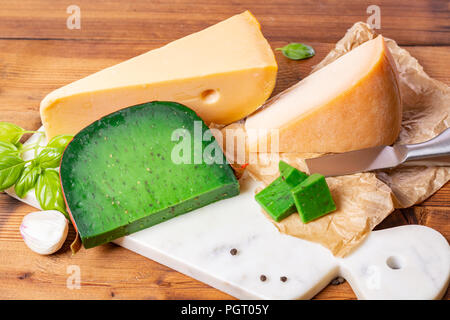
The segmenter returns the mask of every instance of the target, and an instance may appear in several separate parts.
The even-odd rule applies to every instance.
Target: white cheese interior
[[[263,108],[247,118],[245,125],[246,129],[274,129],[279,128],[290,121],[296,119],[325,104],[352,87],[361,79],[369,73],[382,51],[382,37],[366,42],[319,70],[310,75],[292,87],[283,92],[269,101]]]

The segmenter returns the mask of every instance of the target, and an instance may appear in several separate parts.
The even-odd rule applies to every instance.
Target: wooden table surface
[[[303,42],[312,45],[317,53],[314,58],[304,61],[289,61],[276,50],[279,72],[275,94],[295,83],[309,73],[312,66],[320,61],[355,21],[366,21],[369,15],[366,11],[372,1],[342,0],[166,0],[112,1],[73,0],[67,1],[41,0],[0,1],[0,121],[11,121],[30,130],[40,127],[39,101],[52,90],[104,68],[199,30],[248,9],[254,14],[261,23],[263,33],[274,48],[293,42]],[[32,252],[24,245],[19,232],[19,226],[24,215],[35,209],[0,193],[0,299],[111,299],[232,299],[229,295],[132,252],[112,244],[81,251],[73,257],[67,246],[74,237],[73,229],[62,250],[51,256],[40,256]],[[395,40],[418,59],[430,76],[450,85],[450,2],[445,0],[412,0],[390,1],[378,0],[375,4],[381,8],[381,33]],[[394,212],[378,228],[417,223],[432,227],[449,239],[450,185],[448,184],[426,201],[416,207]],[[316,299],[356,299],[348,283],[335,286],[330,285],[317,295]],[[67,29],[66,22],[68,17],[67,6],[77,4],[81,10],[81,29]],[[66,285],[72,265],[79,266],[81,273],[81,289],[69,289]]]

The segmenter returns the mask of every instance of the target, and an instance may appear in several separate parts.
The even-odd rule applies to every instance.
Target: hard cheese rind
[[[261,32],[259,23],[250,12],[246,11],[201,31],[172,42],[164,46],[98,72],[54,91],[44,98],[40,107],[41,117],[48,139],[60,134],[75,134],[83,128],[101,117],[128,106],[158,100],[179,102],[194,110],[204,121],[222,124],[227,124],[245,117],[265,102],[273,90],[276,81],[277,65],[271,48]]]
[[[381,145],[390,145],[395,141],[399,133],[402,115],[402,107],[395,63],[381,35],[375,39],[364,43],[301,81],[272,99],[260,110],[247,118],[245,125],[251,150],[263,150],[260,144],[264,142],[268,146],[277,145],[272,139],[278,140],[278,152],[343,152]]]
[[[204,135],[209,129],[193,111],[182,105],[170,102],[153,102],[120,110],[95,122],[76,135],[63,154],[60,170],[61,181],[67,206],[85,247],[89,248],[143,229],[216,201],[234,196],[239,193],[239,184],[214,138],[195,140],[195,128],[200,128]],[[187,147],[182,150],[191,156],[185,163],[175,164],[181,160],[172,158],[174,147],[186,142]],[[172,137],[175,130],[182,130],[183,138],[178,141]],[[208,155],[213,155],[216,161],[211,164],[207,164]]]

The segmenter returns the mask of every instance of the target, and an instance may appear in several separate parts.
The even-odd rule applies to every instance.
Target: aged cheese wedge
[[[401,121],[402,108],[395,64],[382,37],[366,42],[314,73],[267,102],[265,106],[247,118],[245,125],[248,136],[250,151],[273,150],[277,144],[273,140],[278,139],[278,152],[342,152],[380,145],[389,145],[395,141],[399,133]]]
[[[206,122],[225,124],[241,119],[262,105],[272,92],[276,80],[277,66],[272,50],[261,32],[259,23],[251,13],[246,11],[201,31],[170,43],[164,46],[103,70],[56,90],[45,97],[40,106],[41,118],[49,139],[59,134],[74,134],[101,117],[128,106],[155,100],[175,101],[183,104],[194,110]]]

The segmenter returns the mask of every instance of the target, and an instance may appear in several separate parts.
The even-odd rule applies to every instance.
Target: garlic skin
[[[42,255],[49,255],[59,250],[62,246],[67,237],[68,231],[68,221],[63,214],[55,210],[48,210],[46,211],[40,211],[27,214],[23,219],[20,227],[20,231],[26,245],[33,251]]]

